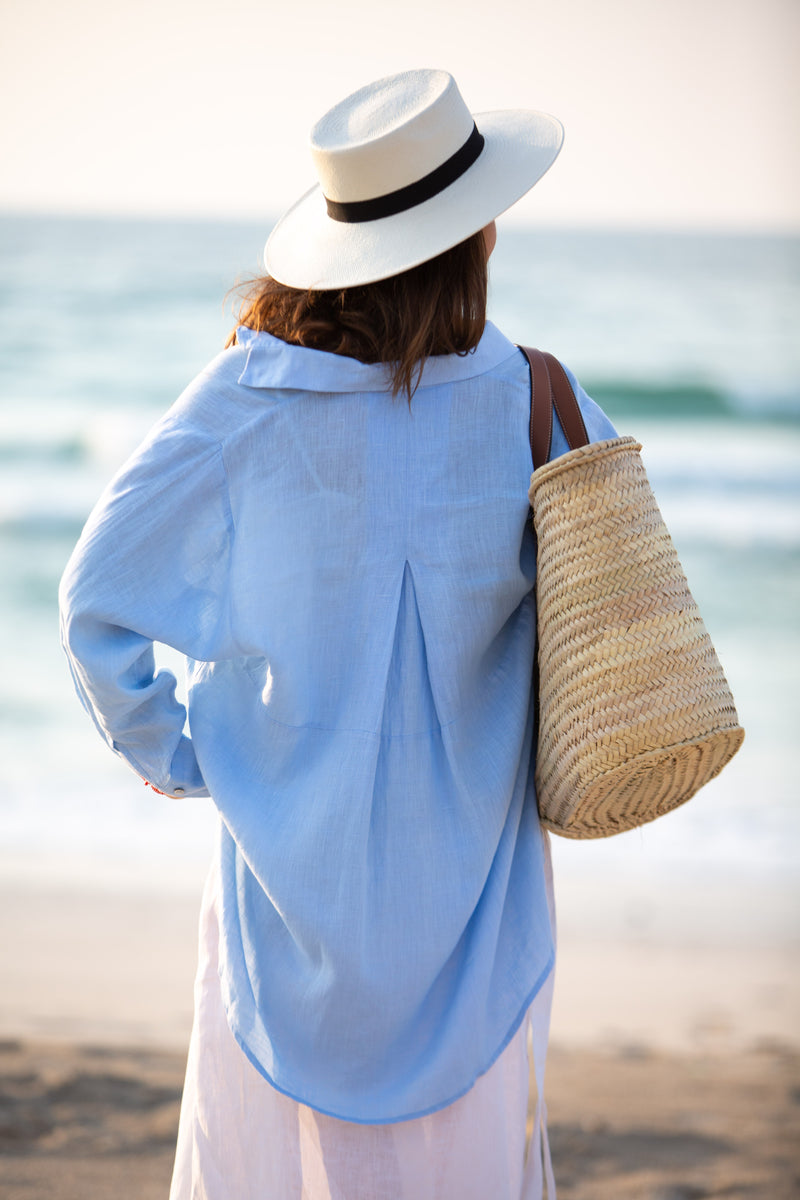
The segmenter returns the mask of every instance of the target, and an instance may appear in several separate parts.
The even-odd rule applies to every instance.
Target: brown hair
[[[479,232],[435,258],[385,280],[351,288],[331,290],[295,289],[266,276],[250,282],[239,309],[236,325],[270,333],[287,342],[352,357],[366,363],[386,362],[392,381],[392,395],[405,391],[410,402],[427,357],[454,353],[464,355],[477,346],[485,327],[487,296],[487,260],[483,231]],[[225,346],[237,344],[235,328]]]

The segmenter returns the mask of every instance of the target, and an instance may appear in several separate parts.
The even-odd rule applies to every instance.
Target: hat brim
[[[556,159],[563,142],[563,128],[556,118],[534,111],[509,110],[477,114],[474,119],[484,139],[483,151],[469,169],[458,179],[434,197],[402,213],[372,221],[348,224],[330,218],[319,185],[310,190],[284,214],[272,231],[265,247],[265,265],[272,278],[292,287],[318,290],[351,287],[381,280],[425,262],[473,235],[509,208],[537,183]]]

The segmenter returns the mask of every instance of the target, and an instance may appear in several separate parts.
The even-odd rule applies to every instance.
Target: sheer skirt
[[[555,1200],[542,1104],[537,1103],[533,1127],[545,1135],[532,1140],[526,1163],[526,1135],[530,1074],[527,1040],[531,1028],[538,1090],[542,1088],[553,974],[535,1000],[525,1021],[492,1067],[456,1102],[425,1117],[393,1124],[371,1125],[352,1123],[322,1114],[277,1091],[250,1063],[229,1030],[222,1002],[218,970],[217,875],[213,868],[206,883],[200,922],[199,966],[195,986],[195,1016],[190,1044],[170,1200],[488,1200],[542,1200],[542,1161],[550,1183],[549,1200]]]

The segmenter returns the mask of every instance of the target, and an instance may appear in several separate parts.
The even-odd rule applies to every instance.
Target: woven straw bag
[[[604,837],[644,824],[685,802],[722,769],[738,750],[744,737],[729,688],[645,474],[638,442],[627,436],[590,445],[575,396],[561,365],[551,356],[523,348],[532,368],[531,443],[535,462],[529,493],[537,542],[537,573],[539,709],[536,783],[541,821],[550,831],[572,838]],[[548,463],[554,406],[572,450]]]

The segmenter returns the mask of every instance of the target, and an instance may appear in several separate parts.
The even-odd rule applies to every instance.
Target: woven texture
[[[536,779],[541,822],[555,833],[574,838],[603,837],[640,825],[682,804],[720,771],[740,747],[744,736],[727,683],[652,492],[634,438],[617,438],[573,450],[534,472],[529,493],[538,543],[537,592],[539,643],[539,728]]]

